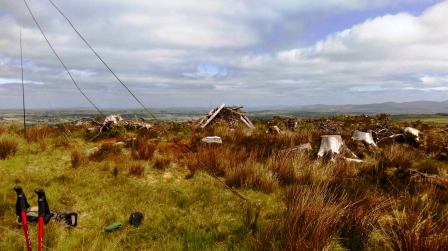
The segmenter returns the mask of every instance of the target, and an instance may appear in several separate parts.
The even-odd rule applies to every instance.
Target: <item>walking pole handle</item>
[[[44,226],[44,218],[46,217],[47,211],[49,214],[48,202],[47,204],[45,193],[43,189],[39,188],[35,190],[35,192],[38,197],[38,251],[42,251],[43,249]]]
[[[28,228],[28,224],[27,217],[26,212],[27,214],[27,209],[30,207],[26,199],[26,197],[21,186],[17,185],[17,186],[13,187],[17,194],[16,209],[16,213],[19,218],[19,220],[22,224],[26,242],[26,247],[27,251],[31,251],[31,246]]]

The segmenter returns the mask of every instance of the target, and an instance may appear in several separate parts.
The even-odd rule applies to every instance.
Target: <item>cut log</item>
[[[217,136],[209,136],[207,137],[203,137],[201,141],[205,143],[212,144],[222,144],[222,140],[221,137]]]
[[[245,123],[248,127],[252,129],[255,128],[255,127],[248,117],[244,115],[241,115],[241,118]]]
[[[252,126],[248,123],[250,122],[246,121],[243,115],[240,115],[240,119],[247,127],[252,128]]]
[[[225,104],[222,104],[211,116],[202,126],[201,124],[201,128],[205,128],[219,113],[223,108],[224,108]]]
[[[345,160],[349,162],[359,163],[363,163],[364,161],[360,159],[350,158],[348,158],[344,157]]]

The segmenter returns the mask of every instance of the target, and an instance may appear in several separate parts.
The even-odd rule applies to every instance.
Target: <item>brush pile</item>
[[[238,124],[242,123],[246,126],[250,128],[254,128],[254,126],[250,120],[241,109],[243,108],[242,106],[236,107],[238,106],[226,106],[223,104],[219,107],[217,107],[209,111],[209,113],[201,118],[197,124],[202,128],[212,125],[219,122],[223,122],[227,124],[231,128],[235,128]]]
[[[123,127],[129,130],[149,130],[154,127],[150,124],[145,122],[144,119],[139,118],[127,120],[125,120],[119,115],[115,114],[111,114],[106,117],[102,123],[92,119],[83,118],[75,122],[75,126],[82,127],[87,127],[88,132],[94,132],[98,134],[95,137],[95,138],[106,132],[109,132],[116,128]]]

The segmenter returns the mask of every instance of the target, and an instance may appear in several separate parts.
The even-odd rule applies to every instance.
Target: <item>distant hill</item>
[[[303,106],[296,109],[298,110],[308,112],[331,113],[342,113],[346,114],[355,113],[364,113],[368,114],[377,113],[404,114],[425,114],[448,113],[448,100],[440,102],[428,101],[418,101],[398,103],[394,102],[376,103],[372,104],[352,105],[349,104],[345,105],[311,105]]]

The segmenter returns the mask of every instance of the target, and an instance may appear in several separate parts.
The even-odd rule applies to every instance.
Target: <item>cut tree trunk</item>
[[[358,130],[354,131],[353,136],[352,134],[352,139],[356,141],[361,141],[369,145],[371,145],[375,147],[377,147],[376,143],[374,141],[373,137],[372,132],[365,132],[357,131]]]
[[[320,148],[318,153],[318,157],[322,157],[327,154],[337,154],[341,153],[342,148],[344,144],[340,135],[324,135],[322,136],[321,137],[321,143]]]

